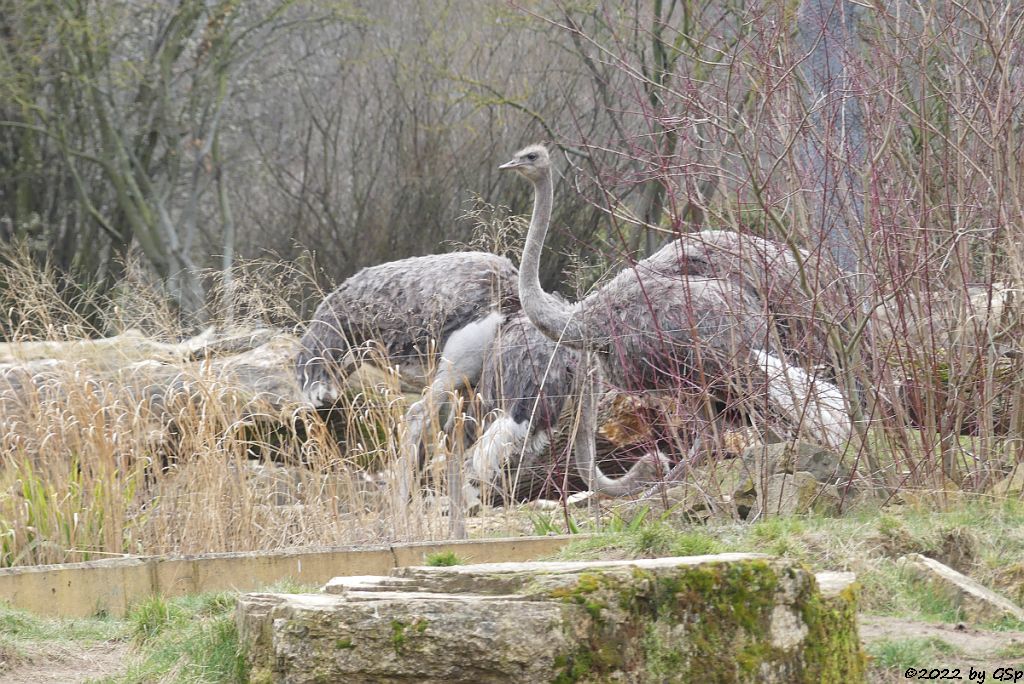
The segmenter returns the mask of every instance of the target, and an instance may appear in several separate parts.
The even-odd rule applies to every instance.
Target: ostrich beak
[[[501,170],[513,169],[522,163],[518,159],[514,159],[510,161],[503,164],[498,167]]]

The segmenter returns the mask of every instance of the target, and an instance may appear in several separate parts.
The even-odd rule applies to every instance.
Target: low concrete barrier
[[[136,603],[152,595],[172,596],[225,590],[254,591],[287,578],[302,584],[323,584],[334,577],[361,575],[387,575],[392,568],[423,564],[426,555],[449,550],[468,562],[481,563],[531,560],[556,552],[576,535],[434,542],[354,547],[306,548],[274,552],[221,553],[190,556],[147,556],[55,565],[17,567],[0,569],[0,599],[17,608],[45,615],[80,617],[104,613],[121,617]]]

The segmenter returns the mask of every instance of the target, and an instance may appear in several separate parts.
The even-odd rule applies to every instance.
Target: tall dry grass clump
[[[72,290],[51,270],[34,264],[16,246],[2,252],[4,344],[0,345],[0,566],[53,563],[121,555],[260,550],[447,536],[448,524],[439,507],[426,507],[419,493],[409,507],[392,502],[380,473],[395,457],[395,436],[408,399],[393,374],[360,372],[339,407],[320,416],[297,403],[292,368],[298,338],[291,332],[324,295],[307,272],[277,263],[250,263],[236,268],[228,290],[221,289],[213,299],[213,328],[190,337],[167,300],[134,263],[124,270],[129,276],[108,295]]]

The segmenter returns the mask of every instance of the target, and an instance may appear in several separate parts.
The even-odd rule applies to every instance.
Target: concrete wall
[[[41,566],[30,566],[0,569],[0,599],[15,607],[41,614],[76,617],[105,613],[116,616],[124,615],[132,605],[151,595],[174,596],[224,590],[254,591],[286,578],[304,584],[323,584],[333,577],[360,575],[387,575],[392,568],[423,564],[426,555],[442,551],[451,551],[467,562],[480,563],[530,560],[554,553],[574,537],[552,536],[503,539],[415,543],[411,544],[293,550],[277,552],[227,553],[180,557],[157,556]]]

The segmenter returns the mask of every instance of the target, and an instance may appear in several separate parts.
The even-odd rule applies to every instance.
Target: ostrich
[[[675,391],[681,382],[716,379],[709,388],[713,393],[741,389],[760,373],[767,377],[767,396],[773,407],[799,420],[806,401],[820,414],[819,430],[827,438],[839,439],[850,432],[839,389],[815,381],[798,368],[792,368],[765,348],[770,342],[768,318],[756,291],[735,278],[702,267],[688,273],[688,266],[699,259],[699,252],[677,243],[668,244],[661,252],[626,269],[601,288],[574,305],[565,303],[542,289],[539,279],[540,256],[549,225],[553,200],[550,157],[546,148],[537,144],[523,149],[499,168],[514,170],[534,184],[534,206],[519,271],[519,290],[525,314],[543,334],[597,359],[607,381],[626,390]],[[580,426],[584,436],[575,443],[576,465],[592,491],[604,491],[608,480],[595,465],[594,449],[595,410],[590,378],[585,378]]]
[[[519,309],[516,280],[517,270],[507,258],[484,252],[461,252],[409,258],[365,268],[349,278],[321,302],[301,342],[295,369],[303,396],[316,408],[326,407],[338,399],[344,380],[374,347],[390,363],[397,362],[399,375],[406,381],[424,385],[429,369],[436,365],[437,371],[424,396],[407,409],[404,422],[406,428],[398,466],[400,495],[408,496],[409,485],[406,475],[417,462],[422,433],[432,412],[445,405],[450,392],[463,384],[476,385],[483,367],[483,357],[504,317]]]
[[[467,471],[465,501],[473,506],[480,501],[480,485],[492,485],[504,466],[516,462],[512,475],[516,485],[521,477],[530,477],[529,471],[549,444],[553,430],[557,427],[573,386],[577,354],[566,346],[557,344],[544,335],[521,312],[502,324],[485,358],[477,390],[482,414],[493,419],[467,453]]]
[[[575,351],[550,339],[534,326],[523,312],[502,323],[489,352],[485,356],[477,392],[484,413],[490,413],[494,418],[467,453],[467,475],[464,500],[472,506],[480,502],[480,485],[495,485],[502,470],[511,464],[515,465],[510,472],[513,490],[529,490],[538,479],[541,458],[549,445],[554,432],[564,418],[574,386],[578,356]],[[613,496],[635,491],[640,485],[652,482],[667,469],[668,460],[658,452],[644,456],[619,478],[605,480],[603,493]]]
[[[772,318],[774,332],[778,333],[780,347],[789,355],[816,360],[827,356],[827,318],[844,310],[848,304],[844,273],[823,264],[814,271],[802,265],[812,263],[811,255],[803,250],[793,251],[788,245],[761,237],[721,230],[705,230],[684,235],[666,245],[643,263],[648,267],[667,275],[692,275],[733,279],[754,293],[761,302],[762,310]],[[805,277],[815,296],[809,297],[804,293],[802,281]]]

